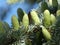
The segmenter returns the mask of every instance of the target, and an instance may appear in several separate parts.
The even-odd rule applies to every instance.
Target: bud
[[[60,16],[60,10],[57,10],[56,15],[59,16]]]
[[[6,22],[4,22],[5,25],[8,30],[10,29],[10,27],[8,23]]]
[[[45,27],[49,27],[51,25],[50,20],[51,17],[50,14],[49,10],[45,10],[44,13],[44,18],[43,22]]]
[[[12,21],[12,25],[15,30],[18,30],[19,28],[19,23],[17,18],[14,14],[11,19]]]
[[[2,21],[0,21],[0,34],[1,34],[5,33],[6,29],[6,27]]]
[[[52,5],[52,0],[49,0],[49,5],[52,6],[53,4]]]
[[[50,40],[51,40],[51,35],[46,28],[42,26],[42,32],[44,36],[47,41]]]
[[[48,9],[48,6],[46,2],[42,2],[41,5],[41,11],[44,12],[44,10]]]
[[[21,22],[23,18],[24,14],[24,11],[20,8],[17,9],[18,18],[19,22]]]
[[[59,6],[58,5],[58,1],[56,0],[49,0],[48,2],[50,6],[55,7]]]
[[[23,25],[27,28],[29,25],[29,19],[27,14],[25,13],[23,17],[23,21],[22,19]]]
[[[56,18],[52,13],[51,15],[51,23],[54,24],[56,23]]]
[[[49,0],[48,3],[49,9],[51,13],[56,13],[56,12],[58,8],[58,1],[56,0]]]
[[[37,13],[33,10],[29,13],[31,13],[31,16],[35,24],[35,25],[39,25],[41,23]]]

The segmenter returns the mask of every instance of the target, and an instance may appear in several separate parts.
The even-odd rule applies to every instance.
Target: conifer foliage
[[[39,8],[34,10],[33,8],[29,13],[28,15],[24,10],[23,10],[20,8],[17,9],[17,12],[18,16],[13,15],[11,18],[12,27],[11,25],[11,28],[7,22],[4,22],[0,21],[0,45],[23,45],[21,44],[28,45],[60,45],[60,12],[59,14],[60,10],[58,10],[58,4],[57,0],[54,1],[52,0],[47,1],[50,3],[48,3],[44,1],[39,2],[40,4],[42,2],[41,7],[39,7]]]

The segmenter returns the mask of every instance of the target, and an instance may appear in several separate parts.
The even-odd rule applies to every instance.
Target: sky
[[[9,4],[8,5],[7,0],[0,0],[0,20],[2,16],[2,15],[6,15],[6,16],[3,21],[7,22],[11,27],[11,17],[12,15],[16,15],[17,17],[17,9],[20,8],[22,8],[27,14],[31,9],[35,8],[33,9],[37,8],[38,4],[37,3],[33,4],[31,4],[24,2],[20,3],[20,2],[13,4]],[[6,12],[6,14],[3,13]]]

